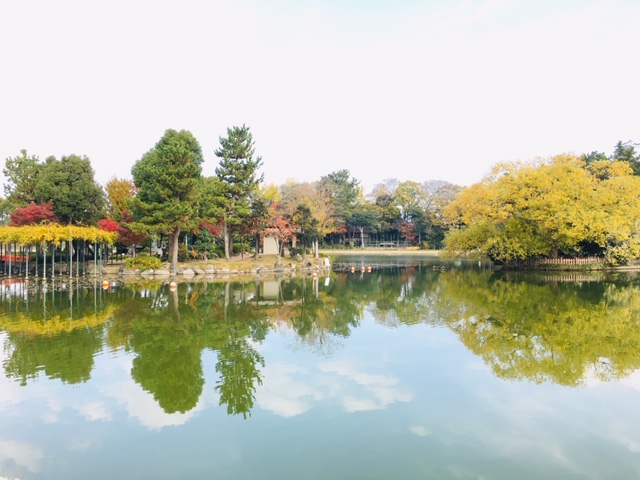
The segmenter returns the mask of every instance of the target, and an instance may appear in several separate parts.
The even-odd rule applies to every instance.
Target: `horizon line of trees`
[[[167,243],[172,268],[189,256],[189,249],[181,240],[188,236],[192,250],[206,257],[219,255],[229,260],[234,253],[259,252],[260,239],[267,235],[275,237],[281,257],[286,246],[305,260],[309,248],[316,254],[320,243],[343,247],[363,247],[369,242],[390,241],[427,248],[445,248],[452,254],[477,254],[505,264],[539,257],[601,255],[613,263],[624,263],[640,257],[640,158],[632,142],[618,142],[611,156],[596,151],[585,155],[561,155],[545,160],[499,164],[480,182],[465,188],[439,179],[420,182],[387,179],[375,186],[368,196],[346,168],[332,172],[311,183],[289,180],[282,185],[263,185],[262,158],[255,155],[255,143],[248,126],[230,126],[214,153],[220,159],[213,176],[202,176],[203,157],[200,145],[191,132],[168,129],[157,143],[131,167],[132,180],[113,178],[103,188],[95,181],[89,158],[75,155],[47,158],[44,162],[22,150],[20,156],[5,159],[5,199],[0,199],[1,223],[17,226],[47,222],[80,225],[96,225],[105,230],[117,232],[120,246],[129,247],[160,241]]]

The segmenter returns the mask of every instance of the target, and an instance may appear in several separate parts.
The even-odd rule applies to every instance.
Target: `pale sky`
[[[156,144],[167,128],[190,130],[201,143],[205,159],[204,174],[213,175],[218,161],[213,152],[229,126],[245,124],[251,127],[266,182],[311,181],[344,167],[368,190],[386,178],[417,181],[444,180],[463,185],[475,184],[497,162],[545,157],[564,152],[582,153],[597,150],[610,154],[617,140],[640,142],[640,0],[453,0],[431,1],[403,0],[224,0],[138,1],[0,0],[0,163],[24,149],[40,158],[76,154],[89,156],[100,184],[113,177],[130,178],[131,165]]]

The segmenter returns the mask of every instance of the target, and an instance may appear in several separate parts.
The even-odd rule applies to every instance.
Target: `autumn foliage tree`
[[[110,232],[116,232],[118,236],[117,242],[127,247],[143,243],[148,237],[148,235],[134,232],[126,223],[133,223],[133,217],[124,209],[121,216],[122,218],[122,222],[118,222],[110,218],[100,220],[98,223],[98,227],[102,230]]]
[[[137,190],[132,180],[124,179],[119,179],[114,177],[107,182],[105,189],[107,196],[107,208],[109,216],[117,221],[121,221],[124,211],[130,211],[129,204],[134,197]]]
[[[19,208],[10,213],[10,226],[20,226],[47,223],[59,223],[59,220],[53,211],[53,201],[39,204],[32,202],[27,206],[22,208]]]
[[[116,221],[110,218],[106,219],[103,219],[98,222],[98,227],[102,230],[104,230],[110,232],[114,232],[118,231],[119,225]]]
[[[522,163],[500,164],[482,181],[462,191],[445,211],[451,229],[446,238],[447,249],[454,254],[477,254],[504,263],[516,262],[538,257],[581,256],[587,254],[601,255],[612,263],[624,263],[640,257],[640,198],[637,194],[640,189],[640,177],[633,175],[630,167],[619,162],[613,162],[609,171],[595,173],[583,160],[573,155],[559,155],[549,160],[526,164]]]
[[[282,215],[278,208],[278,204],[276,203],[269,207],[270,217],[269,226],[264,230],[264,234],[273,236],[276,240],[278,248],[278,257],[282,257],[284,252],[284,245],[292,239],[295,235],[296,229],[289,219]]]

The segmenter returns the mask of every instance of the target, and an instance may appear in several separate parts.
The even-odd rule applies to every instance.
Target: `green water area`
[[[179,283],[174,290],[167,281],[97,282],[55,278],[56,285],[25,286],[22,280],[3,278],[0,291],[0,479],[319,479],[640,479],[640,278],[634,273],[596,274],[527,274],[495,271],[482,264],[384,257],[375,260],[377,269],[357,268],[312,275]],[[365,265],[374,259],[355,257],[340,260]]]

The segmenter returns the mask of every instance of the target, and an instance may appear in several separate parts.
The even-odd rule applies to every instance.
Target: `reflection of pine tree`
[[[233,415],[242,414],[245,419],[249,415],[255,399],[256,384],[261,385],[262,379],[258,364],[264,367],[264,359],[257,351],[250,346],[244,338],[236,338],[231,340],[219,350],[216,371],[221,375],[214,389],[220,394],[220,405],[227,404],[227,414]]]
[[[140,350],[138,355],[134,360],[131,372],[132,378],[151,394],[166,413],[186,412],[195,407],[202,392],[204,383],[201,361],[201,349],[197,346],[174,344],[166,339],[163,341],[146,345]],[[175,334],[170,336],[175,339]]]
[[[166,413],[186,412],[195,407],[203,390],[204,382],[201,359],[202,343],[200,336],[195,334],[199,329],[193,309],[180,303],[177,291],[159,291],[149,299],[153,312],[160,318],[154,318],[154,322],[146,322],[132,335],[132,343],[138,354],[134,361],[131,373],[133,379],[154,396],[156,400]]]

